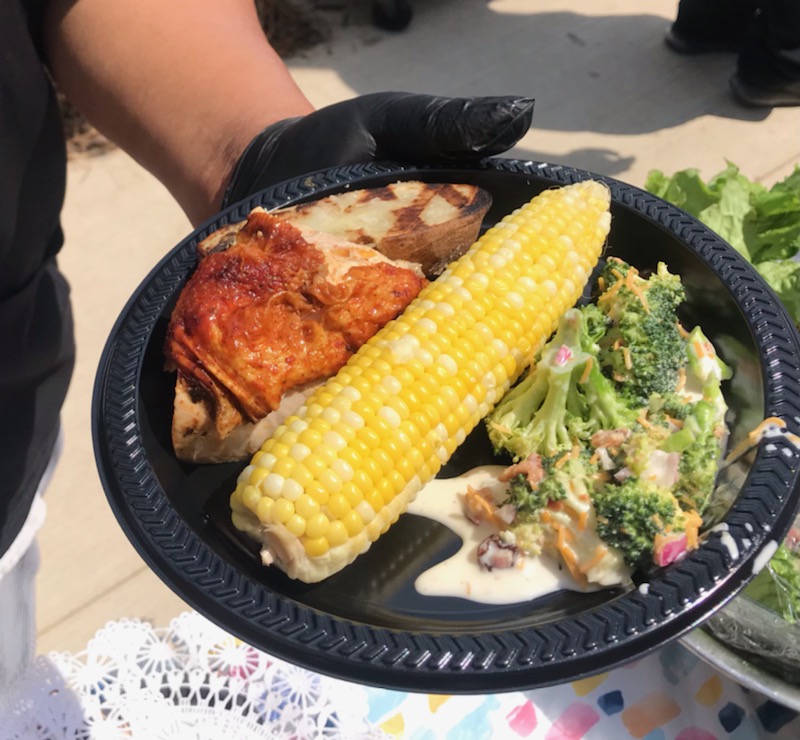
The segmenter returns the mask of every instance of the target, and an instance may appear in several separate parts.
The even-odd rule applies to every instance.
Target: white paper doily
[[[369,724],[367,695],[363,687],[316,674],[271,657],[235,639],[193,611],[173,619],[168,628],[159,629],[139,620],[114,621],[99,631],[80,654],[54,653],[37,658],[6,707],[0,707],[4,740],[129,740],[136,737],[151,740],[234,740],[318,738],[325,740],[353,740],[384,739],[389,737]]]

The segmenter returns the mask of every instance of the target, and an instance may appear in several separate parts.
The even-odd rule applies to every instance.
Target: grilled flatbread
[[[348,191],[311,202],[272,211],[278,219],[289,221],[295,225],[338,236],[352,243],[369,246],[390,258],[419,263],[427,276],[437,276],[448,263],[461,255],[477,239],[483,219],[491,204],[491,197],[487,191],[472,185],[404,181],[379,188]],[[201,257],[215,251],[224,250],[234,241],[243,222],[225,226],[197,245]]]

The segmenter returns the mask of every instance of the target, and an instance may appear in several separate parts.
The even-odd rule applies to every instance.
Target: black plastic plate
[[[483,693],[532,688],[577,679],[634,659],[689,631],[736,594],[751,577],[756,556],[769,541],[782,539],[791,522],[800,496],[798,451],[784,439],[776,439],[725,472],[720,486],[736,499],[725,516],[726,534],[713,530],[698,550],[626,591],[559,592],[532,602],[503,606],[419,595],[412,586],[417,575],[455,550],[459,542],[450,531],[426,519],[407,514],[350,567],[318,585],[304,585],[260,564],[255,546],[231,526],[227,502],[242,464],[196,466],[179,463],[171,451],[170,432],[174,376],[163,371],[162,345],[171,308],[195,263],[195,244],[221,225],[243,219],[256,204],[269,208],[309,200],[349,188],[376,187],[401,179],[476,183],[491,192],[494,202],[485,222],[490,225],[543,189],[593,177],[610,185],[613,201],[609,251],[645,270],[662,261],[682,276],[689,296],[683,318],[688,327],[700,322],[736,375],[727,390],[733,445],[768,415],[782,417],[794,434],[800,433],[800,347],[794,326],[762,279],[733,249],[687,214],[634,187],[572,168],[497,158],[471,167],[417,167],[380,163],[329,170],[271,188],[221,213],[175,247],[152,271],[126,305],[112,332],[98,367],[93,404],[93,433],[98,469],[110,503],[125,533],[152,569],[192,607],[234,635],[264,651],[325,674],[396,689],[456,693]],[[450,476],[492,458],[480,426],[441,473]]]

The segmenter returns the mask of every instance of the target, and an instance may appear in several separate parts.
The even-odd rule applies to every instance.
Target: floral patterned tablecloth
[[[275,659],[235,639],[196,613],[187,611],[161,630],[139,620],[123,620],[106,624],[79,654],[55,653],[40,657],[0,710],[1,740],[129,740],[248,740],[252,738],[349,740],[402,738],[412,740],[477,740],[485,739],[594,740],[750,740],[755,738],[800,739],[800,719],[796,713],[726,678],[677,643],[614,671],[559,686],[521,692],[473,696],[414,694],[369,687],[323,676]]]

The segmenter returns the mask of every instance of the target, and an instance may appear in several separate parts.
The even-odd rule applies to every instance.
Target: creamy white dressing
[[[490,465],[475,468],[458,477],[433,480],[422,489],[407,511],[437,521],[450,529],[462,539],[462,546],[456,554],[422,573],[415,581],[415,587],[420,594],[431,596],[453,596],[488,604],[509,604],[527,601],[564,589],[581,590],[566,570],[561,568],[554,559],[543,554],[535,557],[523,557],[516,567],[489,571],[480,567],[477,558],[477,546],[487,537],[497,531],[493,524],[484,523],[475,525],[464,515],[460,495],[470,486],[474,489],[489,489],[498,503],[505,500],[507,484],[497,480],[503,466]]]
[[[778,542],[774,540],[771,540],[766,543],[760,553],[754,558],[752,571],[754,575],[757,575],[773,557],[778,548]]]

